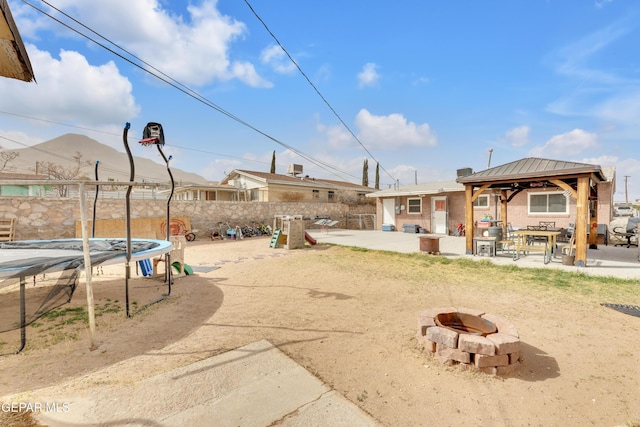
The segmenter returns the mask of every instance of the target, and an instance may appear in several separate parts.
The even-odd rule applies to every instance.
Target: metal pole
[[[96,208],[98,197],[99,187],[100,186],[96,185],[94,201],[93,209],[92,228],[92,237],[95,237],[96,219]],[[98,175],[98,169],[99,161],[97,160],[95,164],[95,178],[96,182],[99,180]]]
[[[126,253],[125,276],[125,294],[126,316],[131,317],[129,310],[129,281],[131,274],[131,268],[130,264],[131,260],[131,253],[132,251],[131,246],[130,201],[130,194],[133,186],[128,186],[125,199],[126,209],[126,217],[125,221],[126,225],[126,247],[127,253]],[[129,159],[130,167],[130,182],[134,182],[135,172],[135,167],[132,154],[129,147],[127,138],[130,125],[131,124],[127,122],[123,131],[123,142]]]
[[[169,196],[167,200],[166,217],[166,240],[170,241],[170,204],[174,191],[175,184],[173,176],[171,170],[169,166],[169,160],[171,159],[171,155],[168,159],[163,152],[160,145],[158,143],[157,148],[160,153],[166,164],[167,169],[171,182],[171,191]],[[166,272],[165,274],[167,279],[168,285],[168,295],[170,295],[171,291],[172,274],[170,258],[170,251],[166,255],[166,261],[165,266]]]

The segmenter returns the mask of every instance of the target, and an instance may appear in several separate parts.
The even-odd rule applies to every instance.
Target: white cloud
[[[369,113],[366,109],[362,109],[356,116],[355,123],[359,130],[358,138],[368,149],[392,149],[405,146],[420,147],[433,147],[437,145],[437,141],[436,137],[428,124],[417,124],[412,122],[408,122],[406,118],[400,114],[392,114],[385,116],[376,116]]]
[[[6,79],[0,80],[0,109],[34,117],[45,117],[49,120],[76,123],[78,117],[82,117],[83,124],[92,126],[129,120],[137,115],[139,111],[132,94],[132,86],[129,80],[120,74],[118,69],[112,61],[98,66],[90,65],[84,56],[74,51],[61,51],[59,59],[53,57],[47,52],[41,51],[31,45],[27,45],[30,59],[36,72],[37,83],[26,84],[22,82]]]
[[[613,2],[613,0],[596,0],[595,3],[595,7],[598,9],[605,7],[608,4]]]
[[[597,134],[587,132],[581,129],[575,129],[566,133],[554,136],[546,142],[543,146],[539,146],[532,149],[529,154],[534,157],[553,158],[574,158],[582,152],[588,149],[593,149],[597,147]]]
[[[186,7],[187,15],[177,15],[164,9],[160,0],[115,0],[95,2],[89,2],[82,0],[61,0],[55,3],[57,7],[71,14],[84,24],[102,34],[183,84],[204,85],[214,80],[227,81],[236,78],[253,87],[270,87],[270,83],[258,75],[253,65],[245,61],[234,62],[229,55],[230,46],[247,33],[246,24],[218,12],[216,0],[203,0],[198,6],[191,4]]]
[[[269,65],[277,72],[281,74],[290,74],[296,71],[296,66],[285,53],[283,49],[278,45],[273,45],[266,48],[261,52],[260,58],[263,63]]]
[[[505,136],[507,141],[510,145],[514,147],[518,147],[526,145],[529,143],[530,126],[524,125],[512,129],[505,132]]]
[[[373,86],[377,84],[381,77],[376,70],[377,66],[375,63],[368,63],[363,66],[362,71],[358,75],[358,87],[362,88],[364,87]]]

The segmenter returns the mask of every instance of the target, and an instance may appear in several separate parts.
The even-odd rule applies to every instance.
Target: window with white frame
[[[420,214],[422,210],[422,199],[420,198],[409,198],[407,201],[407,213],[410,214]]]
[[[474,208],[488,208],[489,206],[489,196],[487,195],[479,195],[473,204]]]
[[[547,192],[543,193],[528,193],[528,214],[535,214],[546,213],[551,214],[569,214],[569,200],[565,194],[561,192]]]

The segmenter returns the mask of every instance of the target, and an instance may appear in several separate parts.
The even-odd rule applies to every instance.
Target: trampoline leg
[[[26,289],[25,278],[21,276],[20,281],[20,317],[21,339],[21,343],[19,348],[16,352],[16,354],[20,353],[24,349],[26,345]]]

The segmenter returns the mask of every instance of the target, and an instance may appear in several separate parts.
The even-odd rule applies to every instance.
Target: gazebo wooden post
[[[473,194],[473,185],[465,185],[465,227],[466,249],[466,254],[473,254],[473,237],[475,233],[474,224]]]
[[[598,209],[597,201],[597,197],[594,201],[589,200],[589,231],[590,229],[588,241],[590,249],[597,249],[598,237],[598,217],[597,213]]]
[[[589,191],[589,177],[579,177],[577,181],[577,204],[576,209],[575,238],[576,252],[575,265],[579,267],[586,267],[587,243],[587,220],[589,213],[589,205],[588,201]]]
[[[508,220],[507,207],[507,199],[508,199],[506,190],[500,190],[500,218],[502,221],[502,231],[503,235],[502,239],[507,241],[507,224]]]

